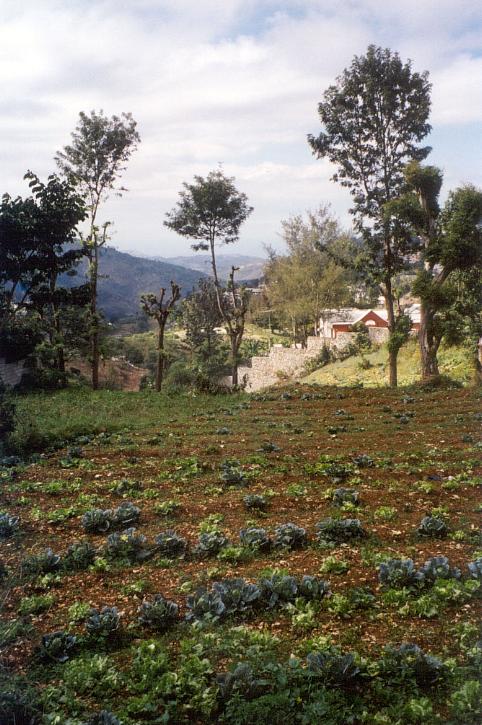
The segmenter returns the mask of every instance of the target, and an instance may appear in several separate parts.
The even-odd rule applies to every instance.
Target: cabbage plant
[[[44,660],[49,660],[61,663],[66,662],[69,658],[76,645],[76,637],[64,631],[57,631],[52,633],[43,635],[39,650],[39,657]]]
[[[240,541],[242,546],[257,551],[268,551],[270,548],[272,543],[265,529],[261,528],[248,528],[240,530]]]
[[[417,533],[420,537],[429,538],[444,538],[448,533],[448,528],[444,520],[436,516],[425,516],[417,529]]]
[[[144,601],[139,609],[139,622],[144,626],[149,627],[158,631],[163,632],[170,628],[177,622],[179,614],[179,608],[176,603],[167,599],[162,594],[156,594],[152,601]]]
[[[169,558],[183,557],[187,550],[187,542],[184,538],[180,536],[174,531],[169,529],[160,533],[155,539],[158,552],[163,556]]]
[[[278,548],[295,549],[302,548],[307,545],[307,535],[305,529],[292,523],[280,524],[275,529],[275,534],[273,540],[273,545]]]
[[[106,638],[110,636],[119,629],[120,623],[120,615],[116,607],[104,607],[99,611],[93,608],[90,612],[85,624],[86,630],[88,634],[104,638]]]
[[[261,596],[261,592],[258,586],[247,582],[241,578],[232,578],[213,583],[213,591],[218,594],[225,608],[224,614],[237,614],[242,613],[252,608]]]
[[[0,513],[0,540],[10,538],[15,534],[19,527],[19,517],[10,515],[6,513]]]

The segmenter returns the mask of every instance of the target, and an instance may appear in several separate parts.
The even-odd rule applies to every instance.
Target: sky
[[[254,210],[231,252],[263,256],[265,244],[281,249],[281,220],[328,203],[345,228],[350,225],[348,192],[330,180],[334,170],[327,161],[313,158],[306,136],[322,131],[316,108],[324,91],[350,63],[353,56],[363,54],[371,43],[396,50],[404,61],[410,58],[416,71],[428,70],[433,86],[429,161],[444,169],[444,192],[468,181],[482,186],[482,3],[476,0],[191,0],[0,0],[0,129],[0,193],[27,195],[28,189],[22,175],[30,168],[42,178],[55,171],[54,153],[69,142],[80,112],[103,109],[108,116],[130,111],[137,122],[142,142],[131,158],[122,181],[129,191],[121,197],[113,196],[103,205],[100,220],[113,221],[111,244],[120,250],[165,257],[190,254],[190,242],[162,226],[165,215],[175,204],[183,182],[208,173],[222,163],[225,174],[235,177],[237,189],[246,193]]]

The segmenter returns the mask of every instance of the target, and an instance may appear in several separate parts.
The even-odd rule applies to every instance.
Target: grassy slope
[[[418,566],[434,554],[443,554],[464,571],[476,548],[477,504],[476,474],[480,475],[478,440],[480,400],[475,390],[414,390],[407,400],[406,391],[324,388],[313,397],[309,387],[282,398],[279,391],[238,404],[248,398],[169,398],[151,393],[78,393],[74,391],[22,399],[21,406],[36,415],[41,426],[52,432],[130,429],[131,433],[91,441],[79,460],[71,462],[60,451],[10,477],[7,469],[1,492],[1,508],[21,518],[20,534],[2,543],[2,555],[13,579],[7,585],[1,614],[9,640],[1,661],[5,672],[23,671],[47,690],[43,703],[52,723],[85,723],[86,714],[102,707],[114,711],[125,725],[147,722],[198,723],[235,722],[229,718],[218,720],[208,702],[217,695],[213,674],[247,657],[255,670],[272,655],[285,662],[291,652],[303,657],[327,641],[370,657],[379,657],[385,644],[410,641],[441,657],[465,661],[453,625],[477,623],[477,598],[453,602],[424,618],[385,600],[377,581],[376,562],[380,555],[412,557]],[[133,565],[111,563],[78,572],[69,571],[48,580],[19,577],[21,559],[49,547],[62,554],[74,540],[90,540],[101,555],[107,534],[85,534],[81,522],[82,513],[94,507],[114,508],[128,498],[142,510],[138,529],[151,544],[162,529],[173,528],[194,545],[203,522],[217,520],[231,541],[237,543],[241,527],[264,526],[271,535],[278,524],[290,521],[306,528],[311,542],[305,550],[272,552],[239,559],[180,559],[170,564],[158,558]],[[335,597],[322,602],[305,624],[285,609],[257,611],[252,617],[230,620],[203,629],[180,624],[164,635],[138,627],[137,618],[141,599],[161,592],[178,603],[184,616],[187,592],[225,577],[241,576],[254,582],[266,567],[282,567],[294,575],[319,574],[331,555],[344,562],[344,571],[325,573]],[[371,713],[362,722],[395,725],[402,723],[446,723],[447,700],[468,676],[466,670],[458,670],[452,681],[427,690],[392,683],[389,690],[361,688]],[[357,487],[362,501],[359,510],[341,512],[331,504],[332,481],[313,467],[322,455],[348,462],[360,452],[374,457],[374,467],[361,468],[342,485]],[[97,607],[116,605],[122,612],[123,631],[110,644],[85,640],[82,622],[73,620],[69,608],[79,601]],[[370,537],[326,550],[315,545],[315,523],[328,516],[359,516]],[[65,628],[79,637],[78,648],[69,664],[37,666],[34,652],[42,634]],[[454,535],[442,540],[418,540],[414,534],[422,516],[440,506]],[[221,463],[235,457],[248,475],[248,489],[222,487]],[[354,586],[368,586],[376,596],[372,607],[343,613],[344,601]],[[402,710],[410,697],[427,697],[441,718],[414,718]],[[45,610],[23,619],[16,614],[21,600],[46,592],[53,598]],[[271,505],[265,517],[245,511],[242,500],[245,493],[269,493]],[[246,723],[300,723],[293,713],[274,720],[274,703],[267,716],[235,721]],[[165,518],[155,506],[174,499],[181,505],[178,514]],[[153,704],[160,714],[168,701],[173,701],[170,720],[153,719]],[[116,485],[126,479],[140,484],[122,496]],[[163,676],[165,666],[179,678],[173,691]],[[279,447],[272,453],[259,452],[261,442],[271,441]],[[156,671],[153,652],[170,660]],[[326,721],[337,725],[350,721],[341,713]],[[151,642],[140,665],[141,644]],[[457,725],[477,722],[464,716]],[[403,426],[398,416],[409,413]],[[334,436],[332,426],[343,428]],[[243,631],[232,626],[244,622]]]
[[[388,384],[387,359],[387,348],[383,347],[362,357],[358,356],[349,358],[343,361],[338,361],[317,370],[304,378],[302,382],[326,385],[351,385],[361,382],[367,386],[382,386]],[[441,348],[439,355],[440,373],[463,383],[469,383],[473,377],[473,370],[469,356],[469,352],[463,348]],[[420,355],[416,341],[411,341],[400,350],[399,359],[399,384],[403,386],[415,383],[420,379]],[[368,369],[363,369],[359,366],[363,359],[368,360],[372,366]]]

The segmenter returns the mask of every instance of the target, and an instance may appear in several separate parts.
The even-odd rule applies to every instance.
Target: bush
[[[350,503],[355,505],[359,505],[359,492],[354,489],[348,488],[337,488],[333,493],[333,503],[337,506],[341,506],[345,503]]]
[[[425,578],[423,574],[415,569],[414,561],[410,559],[403,560],[392,559],[380,563],[378,577],[380,582],[383,586],[399,588],[406,587],[415,587],[422,586]]]
[[[326,596],[330,592],[328,583],[314,576],[304,575],[302,578],[298,588],[299,595],[306,599],[313,600],[320,600]]]
[[[69,546],[63,560],[62,565],[65,570],[80,571],[87,569],[94,562],[96,554],[96,550],[90,542],[84,541],[86,542],[76,542]]]
[[[0,540],[11,538],[15,534],[19,527],[19,517],[10,515],[6,513],[0,513]]]
[[[54,572],[58,570],[61,562],[61,557],[53,552],[49,547],[43,552],[36,555],[32,555],[24,559],[21,564],[22,572],[27,575],[34,574],[44,574]]]
[[[167,530],[161,533],[155,538],[158,552],[163,556],[169,558],[183,557],[187,550],[187,541],[172,530]]]
[[[259,528],[249,528],[240,530],[240,539],[242,546],[257,551],[268,551],[272,544],[271,540],[267,534],[265,529]]]
[[[420,573],[427,584],[433,584],[438,579],[461,579],[461,573],[458,568],[451,568],[447,557],[441,556],[429,558],[420,569]]]
[[[273,608],[283,603],[292,602],[295,600],[298,592],[298,586],[295,578],[291,576],[274,573],[271,577],[263,578],[259,581],[259,585],[262,599],[267,603],[268,608]]]
[[[160,632],[164,632],[171,627],[177,622],[179,613],[179,608],[176,603],[165,598],[160,594],[156,594],[151,602],[145,600],[139,608],[139,622],[144,626],[155,629]]]
[[[82,526],[87,533],[104,533],[110,529],[112,522],[112,511],[110,510],[93,509],[85,513],[82,518]]]
[[[225,608],[223,614],[239,614],[251,609],[260,598],[261,594],[259,587],[254,584],[250,584],[241,578],[233,578],[213,583],[213,591],[218,594]]]
[[[283,548],[292,550],[302,548],[307,545],[307,537],[305,529],[292,523],[288,523],[280,525],[275,528],[275,535],[273,539],[273,545],[278,548]]]
[[[120,615],[116,607],[103,607],[101,611],[94,609],[91,610],[85,624],[87,633],[102,638],[106,638],[110,636],[118,630],[120,625]]]
[[[346,542],[366,537],[366,533],[358,519],[352,519],[336,520],[331,518],[327,518],[316,525],[318,539],[321,543],[334,544]]]
[[[440,681],[446,675],[446,667],[440,660],[430,655],[424,653],[417,645],[404,643],[398,647],[387,646],[380,662],[381,674],[398,679],[396,680],[414,679],[419,687],[429,687]]]
[[[146,547],[146,537],[141,534],[137,534],[135,528],[129,528],[122,532],[115,532],[109,535],[106,543],[105,550],[107,557],[111,559],[126,560],[131,562],[140,561],[147,558],[150,554]]]
[[[117,718],[111,712],[103,710],[98,713],[94,715],[87,721],[86,725],[122,725],[122,722]]]
[[[216,531],[202,533],[199,537],[198,543],[193,550],[194,554],[202,558],[216,556],[221,550],[223,548],[227,546],[229,542],[226,536],[222,532]]]
[[[448,533],[448,528],[444,520],[435,516],[425,516],[417,529],[418,536],[425,538],[445,538]]]
[[[59,631],[43,635],[38,653],[40,658],[45,661],[54,661],[60,663],[64,663],[69,659],[76,644],[76,637],[63,631]]]
[[[7,439],[14,429],[15,425],[15,406],[12,397],[7,391],[0,377],[0,457],[4,454],[6,447]]]
[[[246,477],[240,465],[239,461],[235,460],[226,460],[221,465],[221,478],[225,485],[243,487],[247,485]]]
[[[200,588],[193,594],[188,596],[186,602],[187,607],[190,611],[186,615],[186,621],[199,620],[216,621],[225,614],[226,608],[223,602],[220,594],[216,591],[208,591],[204,588]]]
[[[355,659],[353,654],[341,654],[330,650],[322,652],[313,652],[308,654],[306,659],[309,672],[324,682],[328,682],[333,685],[347,687],[355,685],[359,681],[361,674],[360,667],[356,664]]]
[[[262,495],[254,494],[249,494],[243,498],[243,502],[246,509],[248,510],[266,512],[269,507],[269,503],[266,497]]]

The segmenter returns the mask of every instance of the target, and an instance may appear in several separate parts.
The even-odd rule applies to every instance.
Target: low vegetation
[[[252,396],[199,397],[98,392],[80,400],[81,391],[67,391],[18,399],[18,416],[38,415],[37,429],[53,447],[41,456],[2,459],[0,569],[3,591],[0,633],[3,648],[0,695],[0,721],[72,725],[162,723],[345,723],[474,725],[479,721],[480,671],[479,634],[482,570],[482,544],[478,524],[481,477],[480,399],[475,389],[413,388],[398,391],[299,386]]]

